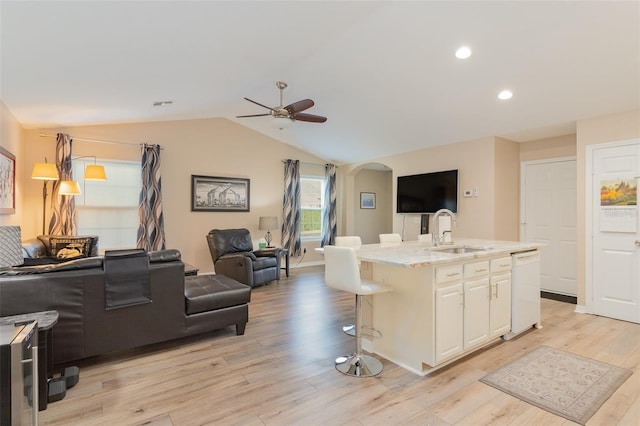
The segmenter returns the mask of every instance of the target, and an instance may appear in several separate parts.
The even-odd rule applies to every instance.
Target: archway
[[[348,173],[346,195],[348,199],[346,211],[347,217],[347,234],[360,236],[364,244],[378,243],[378,234],[393,232],[393,174],[391,168],[381,163],[376,162],[362,163],[354,168]]]

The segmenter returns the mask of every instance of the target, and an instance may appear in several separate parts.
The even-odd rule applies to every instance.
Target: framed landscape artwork
[[[218,212],[250,212],[250,180],[241,178],[215,177],[192,175],[191,202],[191,211]]]
[[[15,213],[15,156],[5,149],[0,146],[0,214],[11,214]]]
[[[375,193],[367,192],[361,192],[360,195],[360,208],[363,209],[375,209],[376,207],[376,195]]]

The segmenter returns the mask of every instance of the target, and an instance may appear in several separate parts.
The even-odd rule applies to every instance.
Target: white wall
[[[21,225],[21,212],[24,210],[23,205],[23,181],[20,177],[24,174],[23,151],[23,147],[24,131],[19,123],[1,100],[0,103],[0,145],[16,157],[15,180],[15,194],[16,212],[12,214],[0,214],[0,225]],[[29,174],[31,173],[31,169],[29,169]]]

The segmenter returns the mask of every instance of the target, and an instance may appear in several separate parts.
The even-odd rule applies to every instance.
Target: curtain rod
[[[71,140],[76,140],[95,143],[109,144],[118,145],[123,145],[131,147],[138,147],[144,144],[138,144],[123,142],[113,141],[99,140],[82,138],[78,138],[69,136]],[[57,135],[50,135],[42,133],[38,136],[43,137],[57,138]],[[164,150],[162,147],[159,149]]]
[[[306,165],[310,165],[323,167],[330,163],[321,164],[317,163],[305,162],[300,161],[300,164]],[[281,160],[282,163],[286,163],[286,160]]]

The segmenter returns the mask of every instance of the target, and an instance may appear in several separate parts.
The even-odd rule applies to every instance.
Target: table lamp
[[[271,228],[276,229],[278,226],[278,222],[277,217],[259,217],[259,230],[267,230],[265,238],[267,244],[267,248],[272,248],[271,242],[272,238],[270,231]]]

